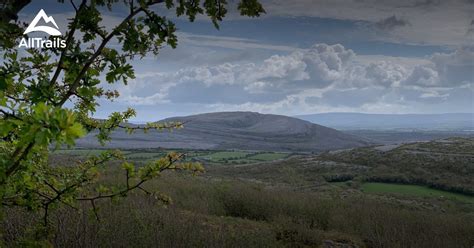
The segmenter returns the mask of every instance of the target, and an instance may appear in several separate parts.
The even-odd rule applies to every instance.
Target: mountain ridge
[[[114,131],[111,136],[112,141],[106,146],[116,148],[150,148],[154,147],[194,149],[226,149],[284,151],[289,152],[319,152],[328,150],[349,148],[369,145],[372,141],[349,134],[343,133],[337,130],[295,118],[281,115],[263,114],[252,112],[216,112],[187,116],[166,118],[157,122],[173,122],[177,121],[185,123],[184,128],[170,132],[151,131],[146,134],[137,132],[130,136],[123,130]],[[85,147],[95,147],[99,144],[95,140],[94,133],[78,141],[78,146]]]

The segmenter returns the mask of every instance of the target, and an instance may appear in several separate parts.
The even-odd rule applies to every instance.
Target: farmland
[[[154,149],[125,149],[119,150],[124,154],[127,159],[142,163],[149,162],[164,156],[169,152],[173,151],[186,154],[186,159],[190,161],[197,161],[209,164],[244,164],[255,163],[265,161],[272,161],[286,158],[293,155],[289,153],[275,152],[245,151],[233,150],[198,150],[176,149],[162,149],[158,148]],[[94,155],[98,155],[107,150],[105,149],[60,149],[53,152],[57,155],[66,155],[74,157],[86,157]]]

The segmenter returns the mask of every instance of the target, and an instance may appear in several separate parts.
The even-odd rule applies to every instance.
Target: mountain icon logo
[[[57,36],[62,34],[61,33],[58,29],[59,29],[53,17],[52,16],[48,16],[45,11],[41,9],[27,28],[24,33],[25,34],[36,31],[41,31],[53,36]],[[37,25],[41,18],[42,19],[43,19],[45,23],[52,23],[56,28],[48,26],[37,26]]]

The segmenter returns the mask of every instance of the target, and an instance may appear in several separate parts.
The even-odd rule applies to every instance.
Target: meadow
[[[421,197],[444,198],[457,201],[465,202],[469,203],[474,204],[474,197],[466,195],[440,190],[435,189],[424,186],[414,185],[395,184],[387,183],[377,183],[370,182],[366,183],[362,183],[360,189],[361,187],[362,192],[368,193],[389,194],[398,194],[414,196]]]
[[[169,149],[151,148],[149,149],[124,149],[120,151],[127,157],[125,158],[138,162],[148,162],[162,157],[171,151],[175,151],[186,154],[186,159],[192,161],[199,161],[211,164],[240,164],[255,163],[265,161],[272,161],[289,157],[291,153],[273,152],[247,151],[233,150],[225,150],[221,151],[217,150],[201,150]],[[54,154],[65,155],[76,157],[85,157],[99,154],[106,149],[60,149],[53,152]]]

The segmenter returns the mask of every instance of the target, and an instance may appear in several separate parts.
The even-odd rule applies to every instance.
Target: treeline
[[[331,183],[336,182],[345,182],[354,180],[358,180],[362,182],[370,182],[389,183],[402,184],[413,185],[426,186],[431,188],[450,192],[454,193],[458,193],[470,196],[474,196],[474,191],[470,188],[466,188],[462,186],[454,186],[449,184],[445,184],[428,180],[423,178],[410,178],[406,176],[394,175],[367,175],[345,174],[329,174],[327,175],[323,175],[323,177],[326,181]]]
[[[423,178],[415,178],[391,176],[380,176],[375,175],[371,176],[366,176],[361,179],[365,182],[372,182],[389,183],[404,184],[415,185],[426,186],[435,189],[442,190],[454,193],[458,193],[463,194],[470,196],[474,196],[474,192],[471,188],[467,188],[462,186],[457,186],[449,184],[445,184],[428,180]]]
[[[397,149],[387,152],[383,152],[368,148],[361,148],[335,154],[326,153],[319,156],[322,160],[332,161],[369,167],[367,171],[352,171],[349,173],[332,172],[325,176],[326,181],[333,182],[351,180],[357,178],[362,181],[422,185],[437,189],[474,196],[474,157],[464,156],[453,156],[440,154],[422,153],[417,153],[410,150],[401,149]]]

